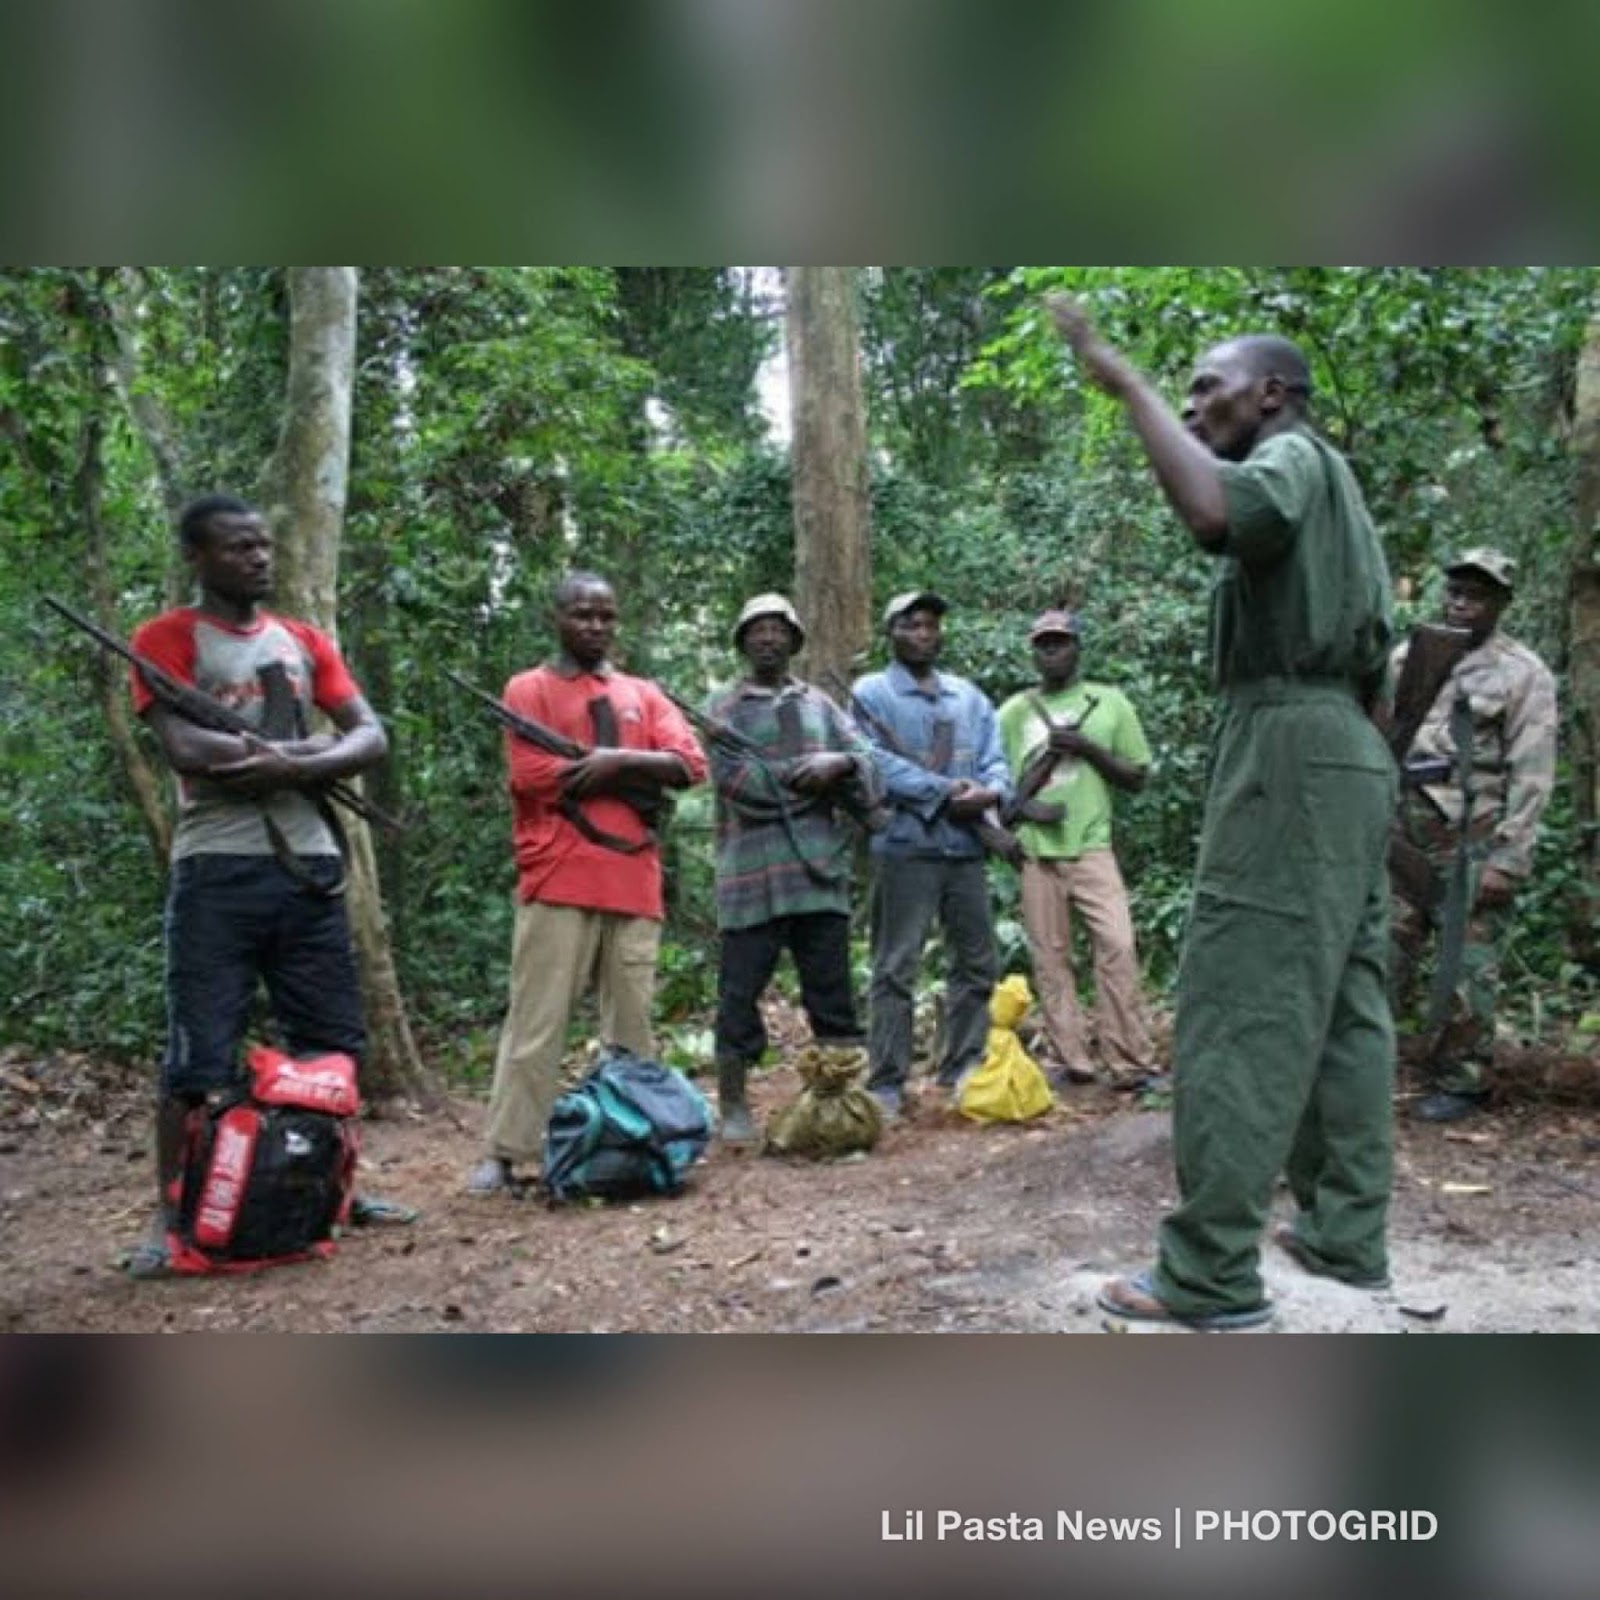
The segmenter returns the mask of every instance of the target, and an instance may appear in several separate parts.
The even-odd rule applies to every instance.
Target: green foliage
[[[1169,983],[1187,904],[1212,713],[1205,658],[1209,568],[1167,514],[1116,405],[1081,386],[1039,313],[1038,294],[1058,286],[1086,296],[1111,333],[1174,391],[1197,349],[1228,334],[1268,325],[1301,340],[1313,362],[1327,432],[1351,454],[1380,523],[1409,618],[1436,610],[1439,557],[1464,543],[1497,542],[1525,561],[1512,629],[1556,665],[1563,660],[1572,479],[1563,429],[1577,337],[1596,287],[1593,270],[918,268],[863,274],[863,363],[870,407],[875,598],[931,582],[951,599],[947,660],[1000,700],[1030,679],[1025,622],[1046,604],[1071,603],[1085,615],[1084,672],[1130,694],[1158,756],[1150,785],[1118,805],[1118,846],[1152,983]],[[342,556],[341,637],[357,674],[388,723],[395,753],[379,795],[417,823],[380,861],[402,985],[431,1057],[462,1082],[486,1081],[504,995],[514,887],[499,731],[444,679],[449,666],[492,692],[552,648],[547,592],[564,568],[591,565],[618,583],[624,661],[697,701],[737,669],[727,632],[744,596],[794,582],[788,462],[763,436],[754,381],[778,334],[751,272],[731,269],[381,268],[362,272],[351,496]],[[176,571],[166,497],[220,487],[251,495],[278,433],[286,339],[283,273],[269,268],[0,271],[0,753],[9,781],[0,801],[0,897],[12,910],[13,936],[0,950],[0,1037],[153,1056],[161,1043],[160,877],[109,747],[82,647],[39,613],[41,589],[82,601],[100,578],[122,630],[167,603]],[[685,1065],[700,1061],[716,969],[710,796],[684,796],[666,843],[669,913],[658,990],[666,1051]],[[1558,790],[1507,964],[1513,1006],[1538,995],[1543,1027],[1597,1008],[1566,953],[1587,905],[1569,793]],[[159,408],[176,447],[176,484],[162,483],[145,429],[119,404],[103,416],[107,571],[92,571],[78,490],[112,304],[139,346],[132,393]],[[1026,970],[1013,875],[993,870],[1006,965]]]

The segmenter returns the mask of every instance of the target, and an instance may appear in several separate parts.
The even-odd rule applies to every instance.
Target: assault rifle
[[[1053,777],[1061,756],[1051,749],[1048,742],[1024,764],[1013,801],[1002,813],[1004,821],[1012,826],[1018,819],[1049,823],[1065,821],[1068,809],[1062,803],[1041,801],[1037,798]],[[1099,704],[1099,696],[1088,695],[1080,715],[1064,725],[1071,730],[1080,731]],[[1056,727],[1040,695],[1032,694],[1029,700],[1049,731]]]
[[[1424,1025],[1425,1038],[1436,1043],[1448,1017],[1462,962],[1475,878],[1470,837],[1472,801],[1472,716],[1466,697],[1458,694],[1451,705],[1449,727],[1455,749],[1454,770],[1461,809],[1455,857],[1447,881],[1436,871],[1424,851],[1410,840],[1399,817],[1391,828],[1388,859],[1392,884],[1402,897],[1440,925],[1439,946]],[[1413,631],[1397,689],[1388,739],[1405,787],[1418,788],[1450,779],[1453,765],[1447,760],[1413,760],[1409,751],[1424,720],[1461,660],[1473,647],[1467,630],[1423,623]]]
[[[130,663],[154,699],[166,709],[201,728],[267,742],[263,729],[192,685],[184,684],[64,601],[46,594],[43,602],[109,652]],[[311,798],[324,797],[390,834],[402,832],[407,824],[368,801],[359,791],[340,779],[306,788]]]
[[[666,697],[712,744],[754,763],[767,779],[772,792],[767,806],[752,805],[749,799],[741,799],[739,807],[753,814],[752,821],[778,821],[790,851],[811,879],[823,887],[836,887],[842,880],[841,874],[824,868],[806,853],[795,827],[796,811],[787,787],[772,768],[765,752],[755,740],[734,726],[703,711],[663,687]]]
[[[909,754],[888,726],[865,706],[851,688],[830,672],[828,682],[873,739],[889,751],[922,771],[944,776],[940,770],[950,759],[936,750],[930,765]],[[1019,870],[1023,860],[1022,847],[1014,832],[1002,821],[998,808],[990,806],[977,819],[961,824],[970,827],[986,851]],[[1052,807],[1041,807],[1037,800],[1030,800],[1026,809],[1014,813],[1035,821],[1056,821]]]
[[[645,840],[628,840],[595,825],[584,812],[577,797],[564,791],[558,809],[590,841],[622,854],[635,854],[657,842],[659,829],[671,812],[671,801],[658,784],[634,780],[607,792],[633,809],[646,829]],[[508,732],[548,754],[573,762],[581,760],[599,746],[586,746],[533,719],[516,712],[451,669],[444,668],[445,677],[487,709]],[[602,721],[614,726],[614,719],[604,717],[599,709],[602,704],[610,712],[611,704],[602,697],[589,707],[598,728]],[[615,747],[615,732],[606,733],[607,746]]]
[[[1419,788],[1448,780],[1452,765],[1445,759],[1426,760],[1411,757],[1411,748],[1425,718],[1462,658],[1471,650],[1471,636],[1465,629],[1422,623],[1413,630],[1396,691],[1386,737],[1405,788]],[[1397,824],[1390,834],[1389,861],[1391,876],[1400,895],[1431,916],[1446,899],[1446,889],[1424,852],[1411,842]]]

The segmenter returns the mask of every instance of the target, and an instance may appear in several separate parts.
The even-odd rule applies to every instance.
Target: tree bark
[[[791,401],[793,497],[796,541],[795,602],[809,634],[801,670],[815,680],[832,673],[850,682],[856,658],[871,639],[870,496],[859,334],[853,269],[796,267],[784,270],[787,294],[786,337]]]
[[[347,496],[355,357],[357,274],[353,268],[298,268],[289,270],[290,334],[285,414],[277,448],[264,473],[263,501],[276,536],[277,599],[287,613],[303,617],[336,637],[339,549]],[[418,1053],[400,990],[378,882],[372,842],[364,821],[345,817],[350,846],[348,906],[361,976],[368,1040],[362,1075],[365,1095],[378,1099],[404,1094],[434,1105],[439,1097]]]
[[[85,293],[84,308],[88,329],[89,392],[82,449],[74,487],[87,536],[86,563],[92,610],[100,624],[112,633],[119,633],[110,565],[110,542],[104,516],[104,445],[106,421],[113,396],[107,348],[110,308],[100,292]],[[124,673],[112,657],[96,651],[94,678],[114,749],[148,837],[158,874],[164,877],[169,863],[172,826],[160,773],[141,748],[134,729]]]
[[[1572,445],[1576,468],[1576,525],[1569,572],[1569,644],[1568,683],[1571,705],[1573,783],[1587,898],[1575,922],[1574,955],[1593,969],[1600,961],[1600,836],[1600,307],[1597,303],[1588,327],[1577,368]]]

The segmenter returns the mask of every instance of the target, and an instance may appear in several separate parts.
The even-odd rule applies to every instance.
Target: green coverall
[[[1277,1176],[1286,1170],[1301,1214],[1295,1227],[1308,1254],[1337,1277],[1382,1278],[1387,1271],[1385,1229],[1392,1170],[1394,1035],[1386,988],[1389,891],[1385,840],[1395,804],[1394,763],[1363,707],[1383,682],[1392,623],[1386,562],[1357,485],[1342,457],[1298,427],[1264,440],[1242,464],[1222,464],[1229,518],[1212,613],[1213,675],[1222,698],[1190,915],[1178,976],[1174,1050],[1174,1140],[1180,1202],[1161,1225],[1154,1288],[1178,1315],[1244,1310],[1263,1303],[1258,1247]]]

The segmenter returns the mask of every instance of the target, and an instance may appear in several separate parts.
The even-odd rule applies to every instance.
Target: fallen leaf
[[[1493,1186],[1488,1184],[1452,1182],[1445,1182],[1440,1184],[1440,1192],[1444,1194],[1461,1195],[1481,1195],[1493,1192]]]

